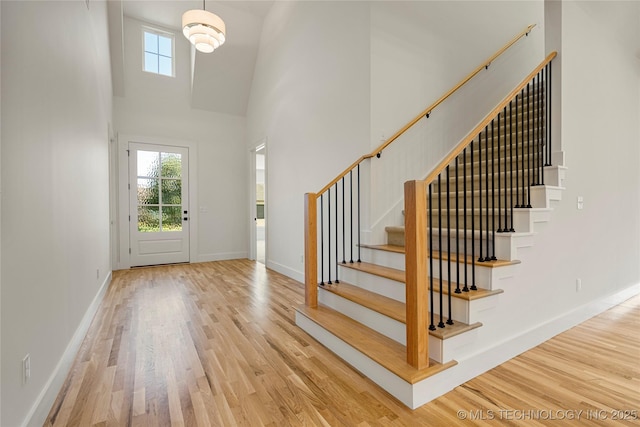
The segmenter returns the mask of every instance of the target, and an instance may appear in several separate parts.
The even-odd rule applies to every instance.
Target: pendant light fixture
[[[203,10],[196,9],[185,12],[182,17],[183,34],[195,47],[199,51],[205,53],[211,53],[225,42],[226,27],[223,20],[213,13],[206,11],[205,0],[203,0]]]

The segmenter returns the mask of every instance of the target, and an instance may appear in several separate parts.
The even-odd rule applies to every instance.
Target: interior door
[[[189,262],[189,214],[188,191],[188,148],[129,142],[130,244],[130,266],[140,266]]]

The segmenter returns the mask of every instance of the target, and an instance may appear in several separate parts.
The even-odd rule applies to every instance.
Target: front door
[[[188,148],[138,143],[129,143],[130,234],[131,266],[140,266],[189,262],[189,214],[188,191]]]

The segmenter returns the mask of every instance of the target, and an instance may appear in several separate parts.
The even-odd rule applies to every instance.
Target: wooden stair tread
[[[405,284],[406,276],[404,271],[365,262],[350,264],[343,264],[343,266],[393,280]],[[502,289],[491,290],[480,288],[474,291],[457,293],[454,292],[456,285],[452,282],[451,286],[452,290],[452,297],[471,301],[502,293]],[[448,294],[448,289],[449,281],[442,279],[443,290],[443,294]],[[439,284],[440,279],[434,277],[434,292],[439,292],[440,288]],[[490,261],[491,264],[497,261]],[[325,288],[330,289],[326,287],[331,285],[326,285]],[[380,296],[383,298],[388,298]]]
[[[479,262],[476,260],[475,264],[479,266],[489,267],[491,268],[502,267],[510,265],[520,264],[522,262],[518,260],[500,260]],[[381,245],[360,245],[367,248],[397,253],[404,253],[404,247],[395,245]],[[471,256],[467,256],[465,262],[472,265],[473,259]],[[440,255],[438,251],[434,251],[434,259],[440,259]],[[458,254],[452,254],[451,260],[455,262],[458,258]],[[442,259],[447,261],[448,257],[447,254],[442,254]],[[531,234],[529,233],[520,233],[520,235]]]
[[[406,307],[404,303],[398,301],[350,284],[345,282],[340,282],[339,284],[325,285],[323,289],[336,294],[357,304],[361,305],[395,320],[406,324]],[[453,325],[448,325],[444,328],[439,328],[434,331],[429,331],[430,335],[444,340],[481,326],[483,325],[479,322],[470,325],[456,320]],[[495,291],[478,290],[493,294],[501,293],[503,290]],[[474,294],[477,292],[469,292],[464,294]],[[466,298],[469,299],[477,299],[475,298]]]
[[[405,272],[402,270],[394,269],[392,268],[364,262],[360,262],[356,263],[352,263],[340,264],[341,266],[352,269],[368,273],[389,279],[403,283],[405,282]]]
[[[327,307],[320,305],[316,308],[311,308],[301,305],[295,308],[300,313],[373,360],[410,384],[414,384],[453,366],[458,363],[454,360],[441,364],[430,359],[430,366],[423,369],[417,369],[406,363],[406,347],[387,337]]]

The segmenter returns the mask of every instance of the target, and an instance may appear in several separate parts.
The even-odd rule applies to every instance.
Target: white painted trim
[[[227,260],[238,259],[243,259],[248,257],[247,252],[226,252],[223,253],[200,254],[195,261],[192,260],[191,262],[206,262]]]
[[[268,171],[267,140],[266,136],[255,142],[254,147],[249,150],[249,187],[248,191],[249,201],[249,211],[248,215],[249,227],[249,252],[248,259],[253,260],[257,260],[256,225],[255,218],[257,217],[256,182],[256,157],[257,151],[264,149],[265,164],[264,187],[264,198],[265,234],[265,263],[268,258],[267,219],[267,191]]]
[[[573,327],[613,307],[640,293],[640,283],[606,297],[583,305],[502,341],[491,347],[475,352],[469,352],[461,358],[457,358],[458,364],[411,386],[375,362],[300,313],[296,312],[296,324],[356,369],[386,390],[411,409],[419,407],[444,394],[458,386]]]
[[[294,279],[302,284],[304,283],[304,272],[295,270],[289,267],[279,263],[267,259],[266,267],[275,271],[279,273]]]
[[[412,407],[412,385],[396,375],[323,328],[310,319],[296,311],[296,324],[314,338],[343,359],[349,364],[395,397],[407,406]]]
[[[112,279],[112,273],[110,270],[101,286],[86,312],[68,344],[61,358],[30,409],[21,426],[25,427],[38,426],[43,425],[66,379],[83,341],[103,299],[107,289]]]
[[[640,283],[639,283],[600,300],[591,302],[577,308],[504,340],[490,348],[474,353],[470,353],[464,358],[458,359],[458,365],[446,370],[448,376],[444,377],[439,376],[433,381],[424,381],[417,384],[414,390],[414,408],[423,405],[462,384],[538,345],[571,328],[615,306],[640,293]]]
[[[199,217],[197,160],[198,156],[198,143],[191,141],[167,139],[165,138],[123,134],[118,134],[118,152],[117,179],[118,183],[117,188],[118,212],[117,231],[119,238],[117,257],[113,262],[115,269],[130,269],[129,245],[130,237],[128,217],[129,213],[128,174],[128,162],[127,149],[130,142],[158,145],[175,146],[188,148],[189,154],[189,219],[190,223],[189,230],[189,262],[197,262],[198,257],[198,221]]]

